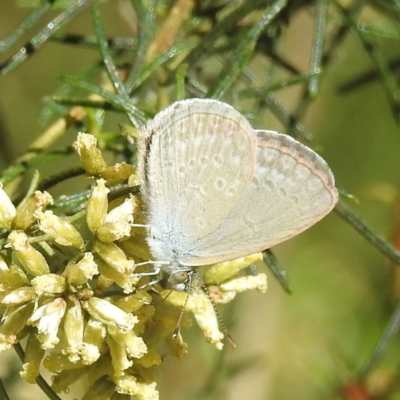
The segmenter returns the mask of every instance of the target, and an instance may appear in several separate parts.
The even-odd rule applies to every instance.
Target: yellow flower
[[[105,179],[98,179],[95,186],[92,187],[92,191],[87,203],[86,214],[86,220],[89,230],[94,234],[100,226],[104,224],[107,213],[108,207],[108,194],[110,191],[105,185]]]
[[[39,307],[32,315],[29,319],[30,323],[38,328],[38,339],[41,344],[42,349],[49,349],[54,348],[55,345],[59,343],[58,329],[66,310],[66,302],[61,298],[57,298],[51,302]]]
[[[132,329],[138,321],[138,318],[129,313],[127,313],[118,307],[117,307],[106,300],[95,297],[91,297],[88,301],[84,303],[84,307],[93,318],[107,325],[115,326],[124,331],[128,331]]]
[[[48,210],[43,213],[42,211],[36,211],[35,214],[39,221],[39,228],[44,232],[53,238],[55,242],[61,245],[74,247],[79,249],[84,247],[84,243],[83,239],[81,235],[75,227],[67,221],[55,215],[52,211]]]
[[[92,135],[84,133],[79,133],[77,139],[73,144],[74,149],[77,151],[81,159],[82,164],[86,171],[91,175],[98,175],[106,168],[106,164],[103,158],[101,151],[97,147],[97,139]]]
[[[34,276],[40,276],[38,275],[48,274],[50,271],[49,267],[43,255],[38,251],[30,244],[28,240],[28,236],[23,232],[16,231],[12,231],[8,237],[8,243],[7,247],[11,247],[11,248],[25,270],[30,274]]]

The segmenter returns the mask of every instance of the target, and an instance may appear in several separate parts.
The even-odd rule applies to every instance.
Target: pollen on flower
[[[30,274],[34,276],[37,276],[50,273],[50,269],[45,258],[42,253],[35,249],[29,242],[28,237],[24,232],[16,231],[12,231],[8,237],[8,244],[5,246],[11,248],[24,269]]]
[[[89,282],[93,277],[99,273],[97,264],[94,260],[93,254],[89,252],[86,252],[81,259],[76,263],[67,266],[64,273],[68,284],[78,287],[83,285]]]
[[[61,245],[65,246],[69,246],[77,248],[83,248],[84,242],[82,236],[74,226],[64,219],[56,216],[52,211],[48,210],[43,213],[42,211],[36,211],[34,215],[38,218],[39,222],[39,228],[44,232],[53,238],[55,242]]]
[[[13,225],[15,229],[25,230],[31,226],[36,220],[35,213],[39,211],[43,211],[48,205],[53,203],[53,199],[51,195],[47,192],[36,191],[33,195],[23,201],[17,208],[17,213],[14,220]]]
[[[116,389],[118,393],[134,396],[141,400],[159,400],[159,394],[156,388],[156,383],[146,383],[138,382],[134,376],[130,375],[127,375],[115,380],[117,387]]]
[[[98,175],[106,168],[106,164],[100,150],[97,146],[97,139],[92,135],[84,133],[79,133],[77,139],[73,145],[74,148],[78,153],[81,159],[83,166],[87,172],[91,175]]]
[[[126,181],[132,174],[136,173],[136,169],[133,165],[122,162],[123,163],[118,163],[112,166],[106,167],[101,173],[102,178],[104,178],[109,186],[119,184]]]
[[[36,294],[41,295],[46,292],[46,293],[57,294],[63,293],[66,289],[66,282],[64,277],[59,275],[50,273],[36,277],[31,281],[32,285],[36,292]]]
[[[103,224],[99,226],[96,232],[98,238],[103,242],[112,242],[123,238],[127,238],[130,236],[132,225],[134,221],[134,213],[138,208],[138,203],[135,197],[131,196],[122,203],[122,204],[112,209],[106,216]]]

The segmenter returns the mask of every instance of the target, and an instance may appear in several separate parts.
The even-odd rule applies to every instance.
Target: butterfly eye
[[[189,278],[189,275],[187,271],[181,271],[174,273],[173,276],[174,281],[178,283],[182,283],[186,282]]]
[[[191,289],[191,275],[192,271],[182,270],[178,270],[178,271],[171,273],[171,274],[168,279],[168,283],[174,290],[181,291],[187,291]]]

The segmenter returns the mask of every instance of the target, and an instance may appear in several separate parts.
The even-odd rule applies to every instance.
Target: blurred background
[[[378,361],[360,383],[359,377],[394,313],[399,296],[399,269],[336,213],[332,212],[328,217],[301,235],[272,249],[290,282],[293,294],[287,294],[264,264],[258,265],[259,271],[268,273],[269,288],[266,294],[254,292],[243,293],[227,306],[218,307],[237,345],[235,350],[226,345],[222,353],[206,343],[197,325],[182,330],[183,337],[188,343],[188,355],[180,360],[165,358],[160,385],[161,399],[299,400],[324,399],[366,400],[373,399],[400,399],[400,340],[397,331]],[[260,36],[246,65],[248,78],[238,77],[221,98],[249,116],[254,126],[292,133],[294,127],[278,118],[275,110],[256,96],[249,98],[240,95],[245,89],[288,80],[292,77],[310,72],[310,59],[316,51],[316,25],[324,23],[322,47],[329,60],[319,65],[318,90],[311,100],[307,93],[309,78],[294,85],[286,84],[271,93],[313,137],[312,141],[296,136],[320,153],[332,168],[343,199],[378,234],[394,245],[400,242],[400,207],[399,196],[400,172],[399,87],[398,65],[390,69],[389,62],[399,65],[400,7],[395,1],[358,2],[343,1],[295,1],[285,5],[273,24]],[[4,169],[35,140],[58,115],[45,109],[44,98],[65,92],[59,79],[61,75],[81,76],[101,60],[98,49],[47,40],[39,50],[13,70],[0,76],[0,164]],[[204,60],[190,63],[186,96],[210,95],[206,90],[216,84],[230,56],[249,29],[259,23],[259,18],[272,2],[258,2],[257,6],[229,30],[237,43],[230,44],[230,34],[221,34],[220,54],[205,55]],[[174,7],[187,13],[173,41],[199,40],[243,2],[173,1],[155,1],[157,32]],[[137,37],[139,28],[134,3],[129,1],[104,1],[98,6],[107,37]],[[174,100],[173,82],[165,70],[157,72],[135,95],[136,106],[151,115]],[[0,373],[11,399],[44,399],[45,395],[36,387],[27,384],[17,374],[22,365],[11,350],[1,354]],[[0,16],[0,40],[11,35],[34,10],[32,2],[3,4]],[[55,8],[49,10],[39,22],[1,55],[2,65],[64,10]],[[90,10],[86,8],[58,32],[94,36]],[[108,115],[103,130],[117,133],[119,123],[127,121],[123,114]],[[44,167],[43,176],[72,164],[77,160],[71,157]],[[71,129],[52,146],[58,149],[75,141],[76,130]],[[135,60],[136,53],[128,51],[115,57],[118,65]],[[73,184],[53,189],[56,196],[75,189]],[[345,30],[343,37],[333,49],[332,40],[341,29]],[[362,84],[347,86],[366,74],[371,74]],[[379,60],[389,69],[389,75],[383,75]],[[77,398],[73,392],[60,397],[67,399]]]

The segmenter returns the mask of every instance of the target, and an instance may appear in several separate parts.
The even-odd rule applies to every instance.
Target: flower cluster
[[[151,256],[146,245],[146,233],[141,214],[140,197],[129,194],[110,200],[109,193],[112,186],[128,182],[128,186],[138,183],[135,167],[124,163],[108,167],[93,135],[80,133],[74,146],[88,175],[95,179],[84,211],[72,216],[59,216],[51,210],[53,199],[49,193],[38,191],[29,195],[15,208],[4,188],[0,186],[0,227],[2,234],[0,258],[0,305],[4,311],[0,327],[0,352],[26,338],[25,357],[21,374],[29,383],[35,383],[41,365],[54,374],[52,386],[56,392],[67,392],[71,384],[84,377],[89,388],[85,398],[96,398],[96,393],[109,394],[116,392],[135,396],[139,399],[153,400],[159,397],[156,387],[161,364],[165,355],[182,356],[188,351],[180,334],[173,336],[182,307],[193,314],[208,341],[222,349],[223,334],[220,330],[213,303],[226,303],[232,300],[238,292],[251,289],[266,290],[266,274],[251,276],[237,274],[242,270],[260,258],[260,254],[213,266],[204,273],[203,280],[208,290],[194,289],[190,294],[163,290],[146,271],[151,270]],[[189,324],[189,320],[185,317],[180,323]]]

